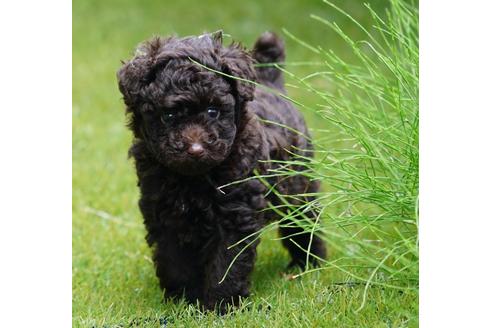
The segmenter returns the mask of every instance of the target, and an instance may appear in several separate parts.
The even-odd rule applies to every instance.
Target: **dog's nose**
[[[204,150],[203,146],[199,143],[194,143],[190,145],[187,151],[190,155],[195,156],[199,156],[203,154]]]

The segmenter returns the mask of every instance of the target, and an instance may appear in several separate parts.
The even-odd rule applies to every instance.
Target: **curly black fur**
[[[140,45],[134,58],[122,66],[117,75],[120,90],[123,95],[130,121],[129,126],[135,138],[129,153],[135,160],[141,196],[139,204],[147,231],[147,242],[153,248],[156,272],[166,296],[184,296],[190,303],[198,300],[207,309],[212,309],[218,304],[222,313],[228,304],[238,305],[240,297],[248,296],[249,275],[253,269],[258,241],[254,242],[239,255],[223,282],[219,284],[233,258],[255,237],[248,237],[262,228],[267,220],[276,219],[273,212],[264,211],[268,201],[278,205],[279,200],[272,195],[266,196],[266,187],[255,178],[220,190],[216,187],[254,175],[254,171],[264,173],[273,165],[263,162],[270,159],[289,159],[289,151],[301,151],[309,157],[311,146],[308,140],[301,135],[281,126],[289,126],[307,136],[308,131],[301,115],[291,104],[280,97],[262,90],[243,80],[257,81],[284,93],[283,78],[280,70],[272,67],[254,68],[253,63],[283,62],[285,56],[283,43],[274,33],[266,32],[257,41],[251,54],[236,42],[224,48],[220,33],[184,38],[155,38]],[[307,250],[310,235],[294,224],[279,230],[282,236],[293,236],[282,240],[292,257],[291,265],[305,265],[306,254],[296,244]],[[272,182],[282,194],[295,194],[318,191],[318,184],[300,175],[287,179]],[[327,253],[319,236],[314,236],[310,251],[323,259]],[[240,78],[236,80],[202,67],[193,61],[220,72]],[[280,125],[263,123],[259,118],[280,123]],[[243,239],[239,245],[228,248]]]

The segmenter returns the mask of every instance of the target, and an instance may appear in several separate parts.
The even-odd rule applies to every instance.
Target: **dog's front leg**
[[[255,236],[250,237],[235,246],[231,246],[251,234],[240,234],[228,232],[224,232],[227,236],[221,241],[207,266],[205,273],[205,288],[203,296],[203,306],[209,310],[217,309],[222,314],[226,313],[228,305],[238,306],[240,298],[249,296],[249,276],[253,269],[256,255],[256,247],[259,241],[253,241]]]
[[[178,236],[178,232],[172,230],[163,233],[154,251],[154,261],[156,269],[156,274],[160,282],[160,286],[165,292],[165,298],[171,298],[184,296],[187,301],[193,303],[201,297],[200,282],[200,267],[196,260],[196,255],[194,251],[188,247],[184,246],[180,246],[180,242]]]

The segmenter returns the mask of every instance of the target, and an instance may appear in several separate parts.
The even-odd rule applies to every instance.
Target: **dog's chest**
[[[259,182],[255,180],[225,188],[221,193],[212,181],[198,178],[192,181],[184,179],[171,179],[167,176],[153,175],[140,176],[139,183],[141,191],[140,208],[144,217],[147,228],[152,234],[165,235],[165,239],[174,241],[182,247],[199,248],[223,237],[230,231],[239,231],[244,228],[248,229],[255,219],[257,211],[264,207],[261,194],[265,187]]]
[[[205,185],[198,186],[181,183],[167,183],[164,180],[159,187],[151,191],[145,189],[146,185],[142,186],[142,200],[150,203],[155,219],[159,222],[163,229],[168,230],[180,235],[183,242],[188,242],[194,237],[207,234],[215,229],[218,222],[218,208],[220,208],[220,203],[217,199],[216,191]]]

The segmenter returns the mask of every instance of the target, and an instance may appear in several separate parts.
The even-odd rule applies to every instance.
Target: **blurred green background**
[[[300,325],[311,326],[382,326],[407,325],[414,310],[408,308],[409,303],[415,303],[415,297],[384,290],[371,291],[371,300],[358,315],[349,309],[359,306],[362,296],[361,289],[341,289],[333,287],[332,283],[344,278],[337,273],[325,272],[308,276],[298,281],[290,281],[280,274],[288,262],[287,254],[273,234],[260,245],[258,262],[254,273],[251,299],[254,310],[229,317],[198,314],[195,310],[182,303],[162,303],[162,298],[150,259],[150,251],[144,241],[145,232],[137,206],[138,194],[132,162],[126,158],[131,136],[125,125],[124,107],[115,77],[122,60],[131,58],[136,44],[154,35],[195,35],[220,29],[231,36],[223,41],[239,40],[249,48],[263,31],[272,30],[282,35],[282,27],[307,43],[333,49],[342,57],[350,58],[352,52],[335,33],[309,17],[312,13],[337,22],[354,40],[362,37],[360,30],[345,17],[318,0],[274,1],[134,1],[128,0],[116,1],[74,0],[73,5],[73,314],[74,326],[97,327],[121,325],[146,326],[153,327],[165,322],[179,326],[223,325],[272,326]],[[287,62],[303,62],[316,60],[311,51],[284,36],[287,50]],[[351,0],[334,2],[361,22],[369,24],[370,18],[362,2]],[[288,88],[288,93],[308,106],[316,101],[304,90]],[[300,66],[286,66],[301,77],[311,72],[313,67]],[[370,1],[372,7],[382,13],[387,5],[387,1]],[[308,124],[316,127],[317,121],[305,112]]]

